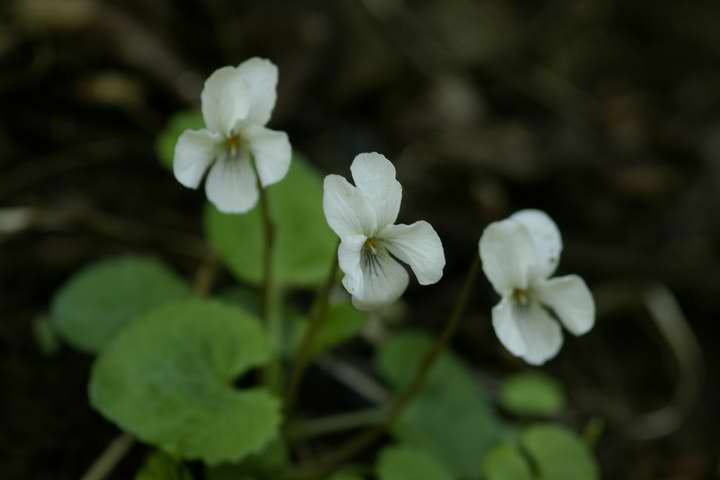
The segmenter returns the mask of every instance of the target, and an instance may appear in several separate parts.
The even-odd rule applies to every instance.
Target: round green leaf
[[[444,463],[456,476],[472,478],[476,476],[481,456],[496,444],[503,431],[503,426],[492,410],[488,396],[478,383],[469,369],[453,353],[445,352],[435,362],[424,388],[415,398],[392,427],[392,434],[405,444],[415,446],[430,452]],[[433,339],[424,333],[404,333],[394,337],[381,347],[377,361],[379,371],[398,390],[409,383],[414,376],[417,366],[433,344]]]
[[[160,307],[127,327],[105,348],[93,367],[90,388],[91,404],[106,417],[144,441],[183,458],[201,459],[210,464],[236,461],[261,450],[276,436],[280,419],[280,405],[276,398],[261,388],[240,390],[233,387],[233,382],[242,374],[267,362],[272,355],[269,340],[257,320],[244,310],[214,301],[193,299]]]
[[[521,416],[550,416],[560,414],[565,407],[566,402],[561,385],[553,378],[545,374],[532,372],[514,375],[506,379],[501,386],[500,393],[500,403],[508,411]]]
[[[598,468],[588,447],[577,434],[565,428],[550,424],[531,426],[521,434],[520,441],[522,446],[532,459],[540,475],[540,479],[547,480],[595,480],[599,478]]]
[[[271,214],[275,230],[275,245],[273,255],[273,271],[275,281],[284,287],[312,287],[321,284],[328,274],[336,249],[336,238],[326,223],[322,207],[322,180],[317,171],[296,155],[293,160],[287,177],[277,184],[270,186],[267,191]],[[205,213],[205,220],[207,235],[211,244],[222,256],[232,272],[241,280],[252,284],[261,285],[263,278],[263,262],[264,242],[259,206],[246,214],[224,214],[208,203]]]
[[[381,453],[377,469],[380,480],[452,480],[453,477],[446,467],[430,454],[420,449],[404,446],[397,446],[384,449]]]
[[[156,307],[192,295],[189,287],[174,273],[157,260],[149,257],[126,256],[101,261],[84,269],[70,279],[55,296],[51,305],[51,321],[54,328],[63,339],[79,350],[95,353],[99,351],[130,321]]]
[[[197,111],[183,111],[175,114],[171,117],[167,125],[157,138],[156,147],[157,154],[163,166],[171,170],[173,165],[175,146],[180,135],[187,129],[195,130],[204,128],[204,121],[201,113]]]
[[[488,480],[534,480],[527,461],[516,447],[510,444],[503,444],[492,449],[486,456],[483,461],[481,470],[484,477]]]

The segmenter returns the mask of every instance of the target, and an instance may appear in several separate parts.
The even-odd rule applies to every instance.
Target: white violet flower
[[[267,59],[251,58],[237,67],[227,66],[216,70],[206,81],[201,95],[202,113],[206,128],[199,130],[186,130],[180,137],[176,145],[173,164],[175,177],[182,185],[194,189],[198,187],[206,171],[210,169],[205,185],[207,197],[220,211],[228,213],[242,213],[254,208],[258,198],[256,171],[263,188],[282,180],[287,173],[291,159],[291,148],[286,133],[265,128],[276,103],[277,67]]]
[[[479,242],[479,250],[484,273],[502,299],[492,310],[492,320],[494,329],[501,342],[513,355],[521,357],[530,364],[539,365],[556,355],[564,342],[560,326],[547,310],[550,309],[565,328],[575,335],[582,335],[593,327],[595,316],[595,305],[592,295],[585,282],[577,275],[550,278],[556,269],[562,248],[562,241],[558,227],[548,215],[538,210],[522,210],[502,221],[490,224],[485,230]]]
[[[396,179],[396,171],[390,160],[377,153],[364,153],[355,157],[351,167],[351,171],[355,186],[339,175],[328,175],[324,182],[323,208],[329,225],[341,240],[338,252],[339,265],[344,274],[343,285],[352,296],[354,307],[363,310],[370,310],[397,300],[408,286],[408,273],[397,259],[409,265],[422,286],[438,282],[442,276],[445,263],[444,251],[439,237],[431,225],[423,220],[410,225],[394,224],[399,212],[402,195],[402,187]]]

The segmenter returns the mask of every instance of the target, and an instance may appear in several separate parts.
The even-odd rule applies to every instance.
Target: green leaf
[[[328,350],[341,343],[349,340],[359,334],[367,322],[367,315],[357,310],[348,302],[328,305],[327,317],[322,328],[316,337],[312,351],[312,356],[316,356]],[[298,315],[294,318],[292,323],[295,327],[291,342],[294,352],[300,347],[307,324],[307,319],[300,315]]]
[[[156,451],[149,455],[144,464],[135,476],[135,480],[194,480],[188,469],[182,464],[166,453],[161,451]]]
[[[538,372],[529,372],[511,376],[504,381],[500,389],[500,404],[511,413],[521,416],[550,416],[560,414],[564,409],[566,404],[562,387],[556,380],[549,376]]]
[[[277,399],[262,388],[235,389],[232,382],[250,369],[265,364],[273,354],[269,340],[257,320],[244,310],[214,301],[193,299],[160,307],[129,325],[105,348],[94,365],[89,389],[91,404],[106,417],[144,441],[182,458],[203,460],[209,464],[238,461],[263,449],[277,435],[280,419],[280,405]]]
[[[540,424],[528,428],[520,436],[521,445],[532,459],[537,467],[540,480],[595,480],[599,478],[598,467],[588,447],[577,434],[563,427],[550,424]]]
[[[481,471],[486,480],[534,480],[527,461],[516,447],[511,444],[502,444],[492,449],[486,456],[483,461]]]
[[[381,452],[378,467],[378,475],[381,480],[452,480],[453,476],[442,463],[437,460],[430,454],[420,449],[404,446],[396,446],[386,448]]]
[[[479,465],[478,459],[498,441],[503,432],[503,426],[492,410],[488,397],[471,372],[454,354],[447,352],[440,356],[431,371],[424,389],[405,410],[392,429],[392,433],[405,444],[419,447],[432,453],[447,465],[455,476],[473,478],[477,476]],[[377,361],[379,372],[398,389],[408,384],[414,376],[416,368],[434,341],[427,334],[411,332],[397,335],[381,347]]]
[[[157,260],[149,257],[126,256],[103,260],[84,269],[69,280],[56,294],[51,305],[51,324],[61,337],[74,347],[83,351],[95,353],[99,351],[130,321],[156,307],[191,295],[190,288],[174,273]]]
[[[364,477],[358,474],[351,472],[339,472],[330,477],[330,480],[364,480]]]
[[[322,181],[319,173],[300,157],[295,155],[287,177],[277,184],[270,186],[267,191],[271,214],[275,229],[275,244],[273,256],[273,270],[275,282],[284,287],[314,287],[323,282],[327,275],[336,252],[336,238],[326,223],[322,207]],[[222,256],[232,272],[241,280],[251,284],[260,285],[263,279],[263,259],[264,243],[259,206],[246,214],[224,214],[208,203],[205,213],[206,232],[211,244]]]
[[[204,128],[204,121],[201,113],[197,111],[183,111],[173,115],[164,129],[157,138],[156,147],[157,154],[163,166],[172,170],[175,146],[180,135],[187,129],[191,129],[195,130]]]

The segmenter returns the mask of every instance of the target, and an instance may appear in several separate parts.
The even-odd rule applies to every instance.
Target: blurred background
[[[429,220],[444,239],[448,264],[443,282],[429,289],[411,288],[406,296],[405,322],[435,330],[450,308],[484,226],[520,208],[543,208],[559,223],[566,244],[559,273],[580,273],[593,288],[600,313],[594,331],[582,338],[568,338],[560,355],[543,368],[564,383],[572,405],[567,421],[581,431],[590,422],[600,428],[595,448],[605,479],[715,479],[719,470],[720,389],[716,380],[720,359],[720,132],[720,7],[716,0],[674,1],[381,0],[287,1],[259,0],[3,0],[0,6],[0,476],[4,479],[77,479],[117,431],[87,405],[86,383],[92,358],[63,347],[55,356],[43,355],[39,326],[53,292],[79,267],[104,256],[126,252],[155,253],[188,276],[196,269],[201,246],[203,194],[182,188],[158,160],[155,141],[173,113],[196,107],[204,78],[216,68],[258,55],[270,58],[280,67],[279,100],[270,127],[287,131],[293,144],[322,172],[346,174],[355,153],[377,150],[395,162],[405,191],[400,221]],[[483,277],[454,346],[492,390],[494,379],[525,367],[505,352],[493,334],[488,315],[497,298]],[[128,461],[112,478],[128,478],[136,465]]]

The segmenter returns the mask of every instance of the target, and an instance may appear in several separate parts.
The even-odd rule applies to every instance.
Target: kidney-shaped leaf
[[[194,299],[163,306],[130,324],[105,348],[93,367],[90,389],[91,404],[106,417],[143,440],[182,458],[201,459],[210,464],[237,461],[264,448],[277,434],[280,417],[278,400],[262,388],[236,389],[232,384],[241,374],[266,362],[272,356],[269,340],[255,318],[241,309],[209,300]]]
[[[513,375],[503,381],[500,390],[500,402],[505,409],[517,415],[540,416],[550,416],[560,414],[565,407],[566,402],[561,385],[553,378],[539,372],[529,372]]]
[[[277,184],[268,188],[269,205],[275,230],[275,244],[273,258],[273,270],[275,281],[285,286],[313,287],[321,283],[328,274],[336,250],[336,240],[326,223],[322,207],[322,183],[320,175],[300,157],[295,154],[287,177]],[[212,246],[220,253],[231,270],[239,279],[252,284],[261,284],[263,276],[263,255],[264,243],[259,206],[246,214],[224,214],[208,203],[205,214],[206,231]]]
[[[533,476],[528,463],[519,450],[513,445],[508,443],[494,447],[486,456],[483,460],[481,470],[484,478],[488,480],[534,480]]]
[[[597,465],[588,447],[576,433],[561,426],[550,424],[539,424],[528,428],[521,434],[520,441],[524,449],[533,460],[538,469],[540,480],[597,480],[599,476]]]
[[[69,280],[56,294],[51,304],[51,319],[52,325],[62,338],[74,347],[83,351],[95,353],[99,351],[116,335],[125,324],[158,306],[186,297],[191,294],[189,287],[174,273],[153,257],[124,256],[104,260],[85,268]]]

